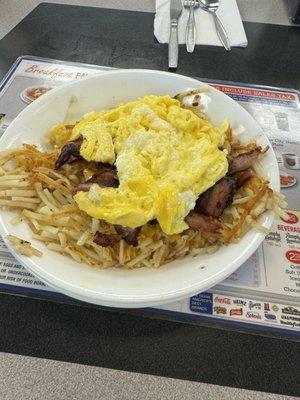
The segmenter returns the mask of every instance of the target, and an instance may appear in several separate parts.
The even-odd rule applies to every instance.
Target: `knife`
[[[182,5],[181,0],[171,0],[170,3],[170,27],[169,50],[169,68],[177,68],[178,62],[178,20],[182,12]]]

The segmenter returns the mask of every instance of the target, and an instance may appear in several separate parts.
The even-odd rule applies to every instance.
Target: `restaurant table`
[[[299,346],[297,337],[290,339],[257,334],[253,332],[240,332],[238,328],[225,329],[220,325],[205,322],[196,324],[157,317],[150,318],[139,311],[118,310],[74,304],[62,304],[50,301],[10,295],[3,292],[0,296],[0,352],[75,363],[69,370],[81,377],[79,370],[83,365],[124,371],[194,381],[197,399],[205,393],[206,398],[226,398],[221,388],[211,393],[209,387],[201,389],[200,382],[231,387],[295,396],[299,395]],[[17,57],[27,54],[42,57],[122,68],[142,68],[167,70],[167,45],[158,44],[153,37],[153,13],[148,13],[42,3],[0,41],[0,77],[2,78]],[[187,55],[184,46],[180,47],[177,73],[206,78],[300,89],[300,30],[294,27],[244,22],[249,44],[246,49],[236,48],[227,53],[220,47],[196,46],[195,53]],[[182,384],[178,393],[175,382],[148,377],[144,384],[144,399],[148,398],[147,385],[160,389],[153,398],[167,398],[168,385],[174,386],[174,398],[193,398],[189,387]],[[2,398],[17,398],[12,387],[12,374],[1,376],[5,362],[15,362],[13,356],[2,354],[0,369],[1,390],[9,389]],[[126,383],[124,372],[114,371],[113,379],[107,378],[104,382],[107,398],[116,398],[109,394],[114,385],[120,385],[120,380]],[[30,379],[29,370],[35,376],[32,359],[26,358],[21,362],[20,375],[25,379]],[[59,367],[55,367],[55,361],[50,361],[45,391],[49,386],[48,378],[58,376]],[[234,390],[228,398],[248,398],[245,393]],[[138,398],[127,393],[120,392],[120,398]],[[69,398],[74,398],[81,393],[79,388]],[[80,398],[95,398],[85,393]],[[44,394],[33,398],[49,398]],[[74,376],[69,375],[70,382],[74,382]]]

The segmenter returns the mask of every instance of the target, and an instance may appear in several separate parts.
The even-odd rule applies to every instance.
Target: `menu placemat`
[[[204,317],[220,321],[238,323],[248,326],[264,327],[269,330],[278,329],[296,333],[300,331],[300,143],[300,93],[294,90],[226,82],[209,81],[200,78],[204,81],[233,98],[254,117],[270,140],[276,155],[280,171],[281,188],[288,204],[289,220],[277,220],[261,246],[239,269],[220,284],[205,292],[184,300],[145,311],[150,313],[157,312],[164,316],[175,315],[195,321]],[[14,118],[29,104],[44,93],[61,84],[110,69],[106,67],[60,61],[27,56],[18,58],[0,85],[0,137]],[[16,294],[57,299],[63,299],[62,295],[36,278],[15,260],[10,254],[3,241],[0,238],[0,289]]]

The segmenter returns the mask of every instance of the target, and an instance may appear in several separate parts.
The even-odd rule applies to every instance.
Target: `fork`
[[[199,1],[197,0],[183,0],[184,7],[189,9],[189,15],[186,30],[186,46],[187,52],[191,53],[194,51],[195,43],[196,29],[195,24],[194,9],[198,7],[199,5]]]

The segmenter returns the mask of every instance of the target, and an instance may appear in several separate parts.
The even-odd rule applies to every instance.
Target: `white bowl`
[[[213,255],[202,255],[195,258],[190,257],[172,262],[158,269],[143,268],[135,270],[109,269],[101,270],[77,263],[69,258],[48,250],[40,243],[31,239],[29,228],[24,223],[13,227],[9,221],[13,213],[1,212],[0,221],[0,232],[15,257],[30,271],[46,283],[67,295],[87,302],[114,307],[142,307],[159,305],[188,297],[212,287],[223,280],[234,271],[256,250],[265,236],[255,230],[250,230],[239,243],[223,247]],[[64,85],[45,94],[28,106],[11,124],[0,141],[0,149],[19,147],[24,143],[32,143],[42,146],[44,133],[54,124],[63,122],[73,94],[78,98],[77,117],[92,110],[100,110],[150,94],[161,95],[170,94],[171,96],[183,91],[205,85],[198,81],[181,75],[151,70],[118,70],[99,74]],[[212,100],[209,105],[208,114],[214,124],[219,124],[227,117],[233,127],[241,124],[246,128],[241,139],[248,141],[254,138],[263,147],[270,144],[260,127],[244,109],[229,97],[211,87],[208,92]],[[16,254],[5,238],[8,233],[31,241],[33,245],[44,253],[42,258],[33,257],[29,258]],[[279,190],[279,174],[275,154],[271,148],[262,162],[273,189]],[[270,227],[273,220],[273,214],[265,213],[261,221],[265,227]]]

